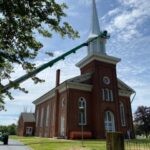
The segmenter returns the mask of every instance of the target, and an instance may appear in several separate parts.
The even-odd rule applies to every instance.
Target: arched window
[[[79,125],[86,125],[87,124],[86,111],[86,100],[82,97],[78,99],[80,100],[78,102],[79,116],[79,123],[78,121]]]
[[[115,131],[115,125],[114,118],[114,114],[110,111],[106,111],[104,115],[104,119],[105,129],[107,131]]]
[[[121,101],[120,103],[120,112],[121,122],[122,126],[126,126],[125,112],[124,105]]]
[[[65,101],[64,97],[61,101],[61,107],[63,108],[65,105]]]

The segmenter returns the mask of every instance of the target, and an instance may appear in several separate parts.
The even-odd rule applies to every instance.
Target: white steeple
[[[96,7],[95,0],[92,0],[92,6],[91,21],[91,29],[90,34],[88,38],[88,39],[98,36],[100,33],[100,29],[98,17],[97,11]]]
[[[92,0],[92,13],[91,18],[92,16],[91,21],[91,29],[90,33],[88,37],[88,41],[89,40],[95,37],[100,35],[101,33],[99,23],[97,11],[96,6],[95,0]],[[99,38],[89,43],[88,48],[88,55],[96,54],[97,55],[106,55],[105,48],[106,38],[99,37]]]
[[[98,37],[98,38],[88,43],[88,55],[75,65],[78,66],[76,67],[82,68],[90,63],[95,60],[102,62],[116,65],[116,64],[122,59],[107,55],[106,52],[105,47],[106,41],[109,37],[109,34],[108,36],[107,31],[104,31],[100,30],[99,22],[98,17],[96,6],[95,0],[92,0],[92,10],[91,25],[91,29],[90,33],[88,37],[88,41],[89,41],[95,37],[99,36]]]

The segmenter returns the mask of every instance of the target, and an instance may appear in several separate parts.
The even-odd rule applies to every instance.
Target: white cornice
[[[92,89],[92,85],[84,84],[80,83],[68,82],[63,82],[63,83],[58,86],[58,87],[53,89],[45,94],[34,101],[33,100],[33,104],[37,105],[42,103],[50,99],[55,96],[55,90],[58,89],[59,93],[61,93],[65,91],[67,90],[65,89],[73,89],[85,91],[91,91]]]
[[[116,57],[105,55],[99,55],[91,54],[93,55],[89,55],[83,59],[78,63],[75,65],[80,68],[81,68],[88,64],[92,61],[95,60],[108,63],[111,64],[117,64],[120,60],[121,62],[121,59]]]
[[[55,96],[55,88],[53,89],[40,97],[34,101],[32,103],[36,105],[40,104],[48,100],[49,99],[50,99]]]
[[[73,82],[65,82],[58,87],[59,93],[61,93],[65,91],[67,89],[75,89],[85,91],[92,91],[92,85],[85,84]]]
[[[68,84],[68,88],[71,89],[75,89],[85,91],[92,91],[92,87],[94,86],[86,84],[72,82],[69,82]]]
[[[119,96],[121,96],[130,97],[133,93],[129,91],[121,90],[119,90]]]

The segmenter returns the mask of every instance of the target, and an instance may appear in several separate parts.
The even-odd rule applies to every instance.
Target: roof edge
[[[116,64],[122,60],[119,58],[107,55],[100,55],[92,54],[90,55],[89,55],[76,64],[77,67],[81,68],[88,64],[92,61],[95,60],[107,63],[112,64]]]

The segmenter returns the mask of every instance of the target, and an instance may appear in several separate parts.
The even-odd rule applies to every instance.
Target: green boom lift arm
[[[4,92],[12,88],[13,87],[15,86],[13,85],[18,85],[28,79],[32,77],[40,72],[45,69],[52,66],[57,62],[63,59],[65,59],[65,57],[73,53],[74,53],[81,48],[85,46],[88,46],[89,43],[96,39],[100,37],[105,39],[109,38],[109,35],[107,35],[107,31],[102,32],[99,36],[98,36],[91,39],[86,42],[79,45],[63,54],[52,60],[38,67],[34,70],[28,73],[13,81],[12,81],[3,87],[1,90],[2,93],[6,93]]]

